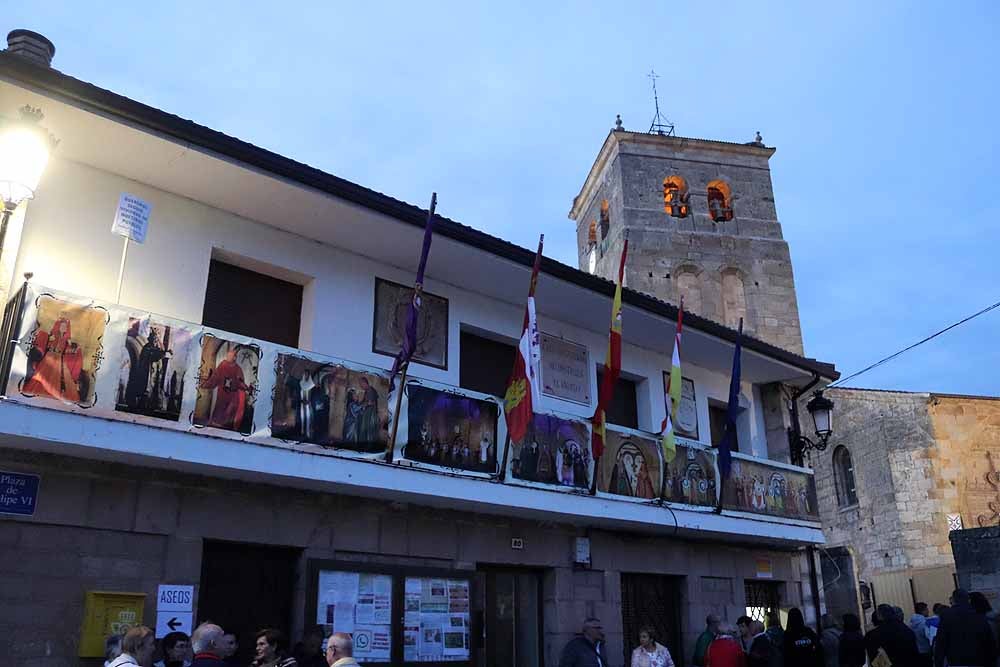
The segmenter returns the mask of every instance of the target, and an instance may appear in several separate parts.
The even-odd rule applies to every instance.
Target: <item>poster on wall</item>
[[[589,491],[591,474],[593,465],[590,450],[590,430],[586,422],[545,414],[535,413],[523,442],[511,442],[511,474],[517,480]]]
[[[201,341],[201,357],[198,374],[196,378],[198,390],[192,421],[197,426],[205,426],[247,434],[252,432],[261,353],[260,346],[228,340],[209,334],[203,334]]]
[[[660,443],[653,438],[617,431],[608,427],[605,452],[597,467],[597,489],[602,492],[642,500],[651,500],[659,498],[661,486],[661,470]]]
[[[343,632],[352,635],[354,646],[354,656],[358,662],[389,662],[391,658],[392,638],[392,591],[393,583],[390,575],[340,571],[320,570],[318,578],[318,589],[316,623],[324,627],[326,638],[336,632]]]
[[[704,506],[715,506],[717,499],[717,485],[714,452],[677,441],[676,446],[676,455],[673,461],[665,465],[663,498],[670,502]]]
[[[404,589],[404,613],[403,634],[404,662],[461,662],[469,660],[471,653],[470,630],[470,589],[468,580],[427,577],[406,577]]]
[[[388,403],[389,383],[386,374],[350,368],[344,365],[318,361],[295,355],[278,353],[275,364],[275,380],[272,405],[271,427],[272,435],[277,438],[351,450],[364,453],[383,453],[387,445],[389,420]]]
[[[179,421],[183,392],[188,380],[188,365],[191,351],[195,348],[195,334],[192,330],[158,321],[149,316],[129,319],[121,359],[115,406],[116,411],[174,421]]]
[[[407,439],[402,451],[403,458],[413,461],[485,474],[494,474],[498,472],[497,453],[499,406],[495,400],[460,394],[415,383],[408,383],[406,390]]]
[[[541,358],[541,381],[543,394],[589,406],[591,402],[591,388],[589,356],[588,350],[585,346],[542,332],[540,336]]]
[[[723,487],[723,507],[727,509],[806,520],[818,520],[816,492],[813,477],[806,473],[734,457],[732,461],[731,475]]]
[[[106,328],[110,321],[110,313],[106,308],[89,303],[80,303],[44,292],[35,296],[23,318],[30,328],[27,337],[20,340],[26,357],[23,376],[12,375],[11,382],[17,380],[17,390],[23,397],[52,399],[86,408],[94,406],[98,399],[96,388],[96,375],[104,356],[102,343]]]
[[[682,389],[675,422],[675,434],[695,440],[699,438],[697,403],[695,393],[695,385],[692,379],[682,378],[681,387]],[[663,371],[663,378],[664,388],[667,387],[670,375],[669,371]]]
[[[413,287],[375,278],[375,304],[372,352],[394,357],[399,353],[403,341],[408,310],[413,298]],[[448,331],[448,299],[423,291],[421,297],[422,301],[417,326],[416,344],[413,361],[440,369],[447,369]]]

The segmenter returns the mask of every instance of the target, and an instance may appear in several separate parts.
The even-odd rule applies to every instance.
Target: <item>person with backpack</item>
[[[799,608],[791,608],[788,614],[788,622],[784,634],[784,663],[789,667],[825,667],[823,648],[819,638],[814,631],[805,624],[803,614]]]

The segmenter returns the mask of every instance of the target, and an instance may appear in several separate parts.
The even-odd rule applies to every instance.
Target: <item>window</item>
[[[736,269],[725,269],[722,274],[723,320],[725,325],[731,328],[737,328],[741,319],[745,319],[747,314],[746,298],[743,279]]]
[[[713,221],[718,222],[725,222],[733,219],[732,200],[730,188],[723,180],[714,180],[708,184],[707,190],[708,206],[710,216]]]
[[[687,185],[684,179],[678,175],[674,175],[664,179],[663,184],[664,211],[673,217],[682,218],[688,217],[689,209],[689,194]]]
[[[610,217],[609,204],[608,200],[604,199],[601,204],[600,211],[600,231],[601,241],[607,238],[609,234],[610,224]]]
[[[638,429],[637,396],[636,382],[619,377],[614,392],[611,403],[606,409],[606,419],[607,423],[635,429]],[[599,390],[603,377],[603,364],[597,368],[597,385]]]
[[[460,335],[460,387],[502,398],[506,392],[506,386],[513,368],[516,351],[516,346],[480,336],[463,330]]]
[[[699,314],[703,312],[702,298],[700,284],[700,269],[692,266],[681,266],[675,271],[678,297],[684,300],[685,311]]]
[[[202,321],[207,326],[291,347],[298,347],[302,304],[303,286],[214,259],[210,265]]]
[[[839,507],[850,507],[858,504],[852,458],[848,449],[841,445],[836,448],[833,454],[834,477],[838,503]]]
[[[710,403],[709,408],[709,414],[711,441],[713,447],[718,448],[722,441],[725,432],[727,420],[727,406],[723,404]],[[730,451],[740,451],[738,429]]]

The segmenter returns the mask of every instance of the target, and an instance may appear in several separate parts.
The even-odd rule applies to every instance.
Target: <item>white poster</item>
[[[316,622],[324,626],[327,636],[335,632],[343,632],[351,634],[354,641],[355,656],[359,662],[388,662],[391,658],[391,617],[392,577],[388,575],[324,570],[319,572]]]
[[[470,656],[470,603],[469,582],[464,580],[429,578],[407,578],[405,582],[404,598],[405,602],[404,629],[404,659],[409,662],[452,661],[467,661]]]

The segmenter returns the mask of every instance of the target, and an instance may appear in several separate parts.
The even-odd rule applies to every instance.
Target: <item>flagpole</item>
[[[501,467],[500,468],[498,478],[500,482],[505,481],[508,458],[511,441],[509,431],[506,435]]]
[[[743,326],[743,318],[741,317],[739,321],[737,342],[735,347],[734,354],[733,370],[731,371],[730,392],[729,401],[730,405],[727,408],[727,425],[719,450],[726,446],[728,454],[730,430],[735,429],[735,423],[729,414],[732,410],[732,405],[734,397],[734,389],[733,384],[736,379],[734,371],[737,371],[737,361],[741,353],[741,349]],[[721,515],[725,489],[725,483],[729,476],[729,470],[724,477],[719,462],[720,455],[717,451],[716,458],[716,466],[719,474],[717,504],[713,512]],[[736,398],[738,401],[738,385],[736,388]]]

